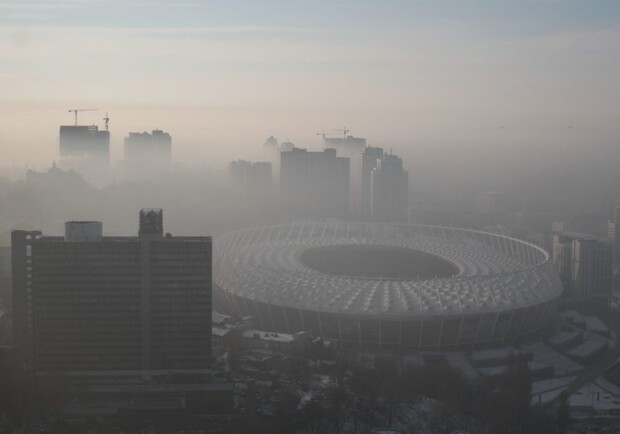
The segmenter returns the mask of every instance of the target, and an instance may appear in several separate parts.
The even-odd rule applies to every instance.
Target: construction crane
[[[78,123],[77,118],[78,112],[87,111],[96,111],[99,109],[71,109],[67,111],[70,112],[74,112],[75,116],[75,126],[78,126]]]
[[[323,140],[323,144],[325,147],[326,139],[326,135],[325,130],[320,131],[322,132],[317,132],[316,135],[318,136],[322,136]]]
[[[347,134],[351,131],[345,127],[341,129],[335,129],[331,131],[341,132],[343,134],[343,138],[346,139]]]
[[[107,111],[106,114],[104,118],[103,119],[105,123],[105,130],[108,131],[108,126],[110,118],[109,117]]]

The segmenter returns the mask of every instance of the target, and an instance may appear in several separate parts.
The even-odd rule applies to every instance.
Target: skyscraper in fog
[[[614,214],[612,219],[608,221],[608,236],[611,240],[613,244],[613,260],[615,265],[620,265],[620,206],[614,207]]]
[[[172,153],[172,140],[169,134],[161,130],[153,130],[150,134],[147,132],[140,133],[134,132],[130,132],[128,136],[124,139],[124,145],[125,159],[132,162],[157,163],[170,162]]]
[[[263,158],[272,164],[273,174],[276,175],[279,173],[280,147],[278,140],[273,136],[269,136],[266,140],[263,145]]]
[[[371,219],[375,221],[392,222],[406,222],[408,209],[408,173],[403,167],[403,160],[395,155],[384,154],[381,158],[376,160],[376,166],[371,170],[370,179],[370,213]]]
[[[352,183],[351,187],[352,193],[352,197],[351,206],[354,217],[366,221],[371,220],[371,183],[372,171],[376,168],[378,160],[383,159],[384,152],[382,148],[378,147],[367,147],[353,160],[356,164],[352,168]]]
[[[338,157],[335,149],[326,149],[321,152],[309,152],[305,149],[294,148],[290,151],[281,151],[280,195],[285,205],[295,216],[304,217],[344,217],[348,214],[349,196],[349,189],[350,163],[348,158]]]
[[[568,233],[554,234],[553,247],[553,261],[564,287],[564,296],[571,299],[584,301],[598,299],[605,300],[611,295],[612,281],[612,247],[609,243],[579,234]]]
[[[348,158],[352,161],[356,160],[358,155],[362,154],[366,146],[366,139],[349,135],[345,137],[324,137],[324,149],[335,149],[339,157],[344,157]]]
[[[59,136],[59,150],[61,158],[84,158],[108,161],[110,154],[110,136],[109,131],[99,131],[98,126],[94,125],[82,126],[78,125],[72,126],[64,125],[60,127]]]
[[[188,372],[206,369],[210,356],[211,318],[211,237],[173,237],[163,233],[163,215],[160,209],[140,211],[139,232],[138,237],[103,237],[101,222],[86,221],[66,222],[64,236],[41,236],[40,232],[14,231],[12,235],[13,279],[16,343],[25,366],[40,378],[49,375],[64,377],[80,376],[86,370],[93,376],[135,375],[142,378],[163,373]]]
[[[272,189],[272,164],[269,162],[253,162],[242,160],[238,160],[229,163],[229,179],[232,187],[244,194],[251,195],[258,195],[264,197],[271,195]]]

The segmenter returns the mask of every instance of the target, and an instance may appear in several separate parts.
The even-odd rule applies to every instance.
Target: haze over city
[[[611,434],[620,430],[620,101],[620,2],[616,0],[343,0],[332,1],[0,0],[0,434],[205,434],[209,433],[450,434]]]
[[[53,158],[57,125],[72,120],[65,110],[77,107],[98,107],[101,112],[82,115],[83,122],[99,123],[105,112],[111,113],[112,156],[119,159],[124,132],[165,126],[176,138],[175,157],[186,162],[223,163],[234,154],[252,158],[257,140],[272,134],[305,147],[320,147],[316,132],[345,125],[375,143],[417,156],[446,152],[486,154],[493,160],[522,156],[535,150],[537,157],[523,161],[531,163],[564,149],[586,156],[590,150],[611,148],[618,133],[620,59],[616,55],[620,46],[619,4],[612,0],[598,1],[595,7],[585,1],[374,1],[312,2],[273,1],[267,4],[239,0],[206,2],[116,1],[3,2],[0,6],[0,43],[2,91],[0,151],[11,156],[6,163],[47,165]]]

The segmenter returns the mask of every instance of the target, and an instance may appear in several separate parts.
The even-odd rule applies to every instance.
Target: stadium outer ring
[[[523,339],[538,332],[547,325],[563,288],[545,250],[529,242],[500,234],[452,227],[331,221],[286,224],[245,229],[214,238],[214,285],[216,309],[229,313],[252,316],[254,328],[284,333],[311,330],[314,335],[337,341],[342,348],[373,350],[453,350],[491,347]],[[349,244],[404,247],[422,251],[448,260],[459,267],[459,274],[453,277],[432,279],[393,279],[332,275],[312,269],[300,261],[301,252],[309,247],[351,245]]]

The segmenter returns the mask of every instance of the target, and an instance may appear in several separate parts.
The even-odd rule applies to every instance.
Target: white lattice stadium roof
[[[462,315],[518,309],[540,304],[559,297],[562,291],[560,283],[550,264],[549,255],[542,249],[530,243],[501,235],[463,229],[413,225],[368,224],[327,221],[261,227],[237,231],[215,239],[214,283],[227,292],[245,298],[269,304],[306,310],[359,315],[431,316],[436,315]],[[458,267],[458,273],[453,277],[428,279],[368,278],[327,274],[309,267],[301,261],[301,254],[305,250],[316,246],[364,245],[396,247],[417,250],[443,258]]]

